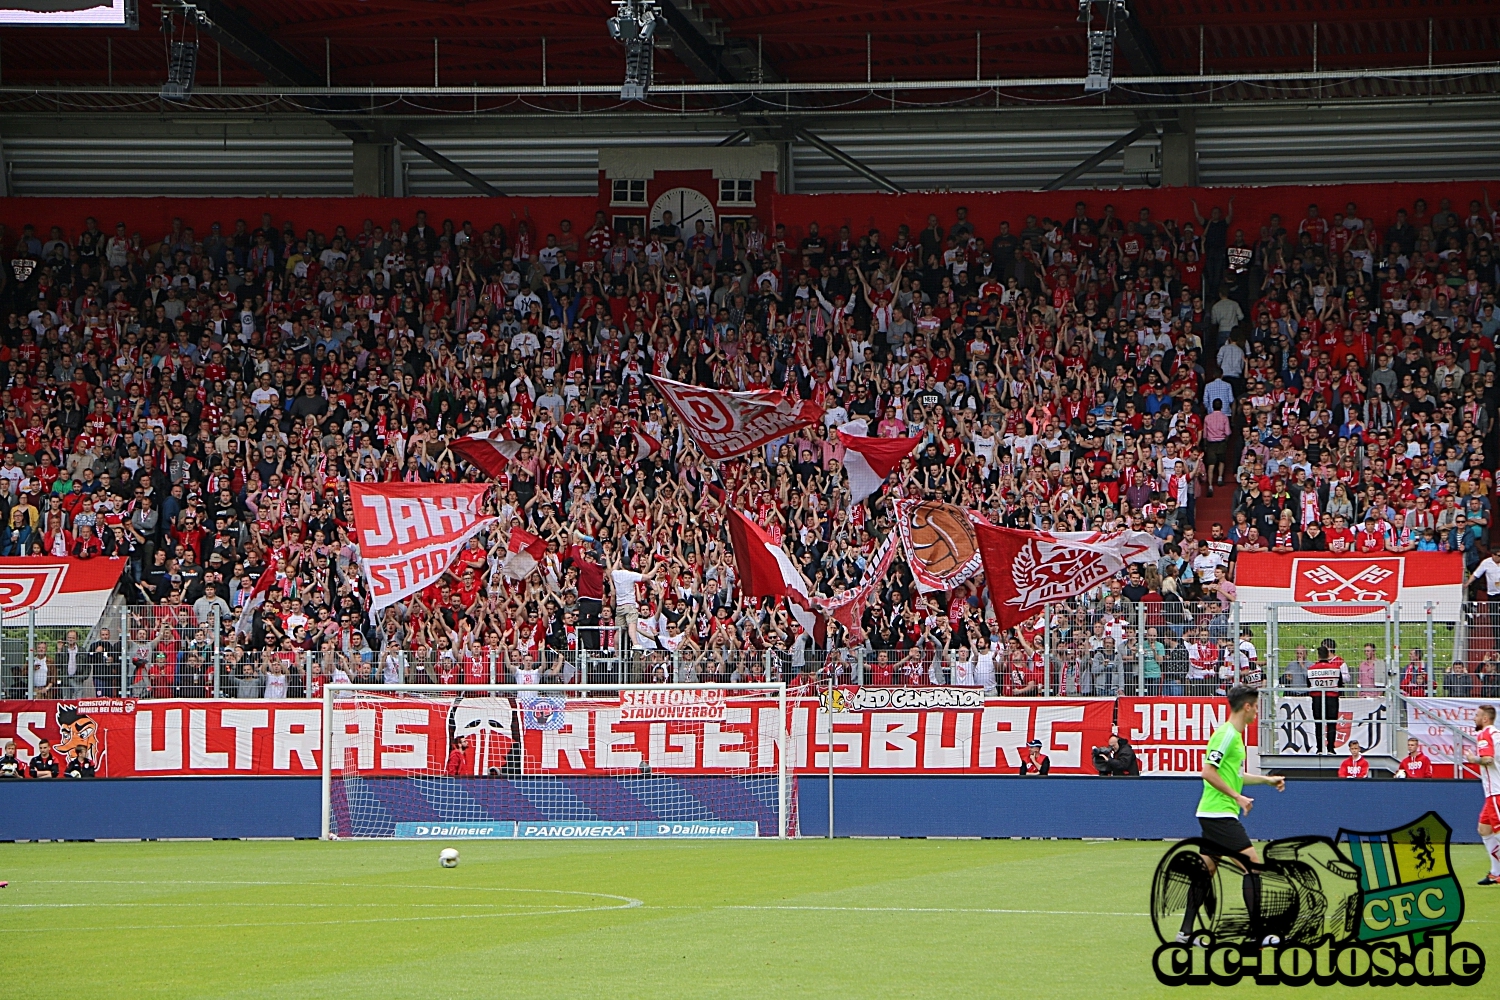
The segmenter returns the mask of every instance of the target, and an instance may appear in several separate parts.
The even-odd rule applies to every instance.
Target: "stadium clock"
[[[653,230],[662,224],[664,212],[671,212],[674,224],[680,229],[685,237],[692,234],[696,222],[703,221],[707,230],[713,233],[716,219],[713,203],[701,192],[691,187],[676,187],[668,190],[655,199],[651,209],[650,225]]]

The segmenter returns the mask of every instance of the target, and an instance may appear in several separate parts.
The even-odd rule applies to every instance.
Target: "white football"
[[[459,861],[459,853],[456,849],[450,848],[442,850],[440,854],[440,864],[446,868],[453,868],[457,866]]]

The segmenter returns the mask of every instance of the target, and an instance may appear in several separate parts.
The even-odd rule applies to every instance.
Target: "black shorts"
[[[1252,846],[1249,837],[1239,819],[1230,817],[1198,817],[1203,838],[1212,847],[1227,855],[1239,854]]]

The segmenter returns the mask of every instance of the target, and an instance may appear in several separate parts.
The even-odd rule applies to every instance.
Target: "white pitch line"
[[[912,907],[880,907],[793,905],[725,905],[714,908],[734,910],[864,912],[913,913],[964,913],[987,914],[1040,915],[1097,916],[1148,917],[1149,913],[1109,911],[1072,911],[996,908]]]
[[[172,907],[254,907],[259,908],[298,907],[343,908],[376,907],[388,909],[395,905],[389,902],[367,902],[363,903],[325,902],[232,901],[208,902],[134,901],[130,902],[68,903],[52,902],[0,904],[0,912],[13,909],[60,908],[75,908],[88,909],[108,907],[124,908],[143,907],[161,908]],[[541,911],[549,911],[563,905],[488,902],[404,903],[398,904],[404,908],[455,908],[459,907],[486,908],[500,907]],[[609,909],[628,907],[605,907]]]
[[[600,892],[540,888],[451,885],[331,882],[323,881],[204,880],[162,879],[140,880],[69,879],[26,880],[26,884],[95,884],[163,886],[317,886],[376,890],[405,889],[480,892],[528,893],[579,896],[590,898],[618,900],[631,906],[643,905],[642,901],[626,896]]]
[[[550,907],[545,904],[511,903],[443,903],[399,904],[389,903],[325,904],[250,900],[243,903],[211,903],[207,901],[133,901],[129,903],[12,903],[0,905],[0,910],[86,908],[98,906],[118,907],[219,906],[372,906],[389,907],[396,906],[449,907],[455,909],[502,906],[508,909],[490,913],[449,913],[445,915],[391,916],[384,918],[359,918],[348,921],[258,921],[239,924],[214,924],[214,927],[303,927],[307,925],[388,924],[408,924],[421,921],[467,921],[515,916],[560,916],[569,913],[608,913],[614,910],[633,910],[646,905],[642,901],[609,892],[586,892],[581,889],[536,889],[507,886],[447,886],[354,882],[274,882],[267,880],[188,879],[31,879],[32,885],[213,886],[318,886],[347,889],[438,889],[449,892],[517,892],[618,901],[617,906]],[[132,924],[133,929],[145,931],[174,931],[202,927],[198,924]],[[112,931],[118,927],[80,927],[68,929],[78,931]]]
[[[299,921],[289,925],[286,921],[264,922],[216,923],[211,925],[214,929],[223,928],[274,927],[339,926],[359,924],[477,919],[522,916],[532,917],[578,913],[600,913],[638,908],[640,901],[632,901],[631,905],[551,910],[541,913],[533,911],[376,918],[344,920]],[[117,925],[93,927],[69,927],[69,931],[89,932],[116,931],[124,929],[145,931],[187,929],[202,930],[205,925],[197,924],[133,924],[127,929]]]

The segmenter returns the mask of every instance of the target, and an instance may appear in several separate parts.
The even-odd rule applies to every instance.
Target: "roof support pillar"
[[[1198,186],[1198,162],[1196,146],[1196,130],[1191,111],[1181,111],[1177,116],[1177,128],[1164,129],[1161,138],[1161,183],[1166,187]]]
[[[357,196],[390,197],[394,194],[392,183],[393,165],[393,147],[386,143],[362,141],[353,141],[352,194]]]

